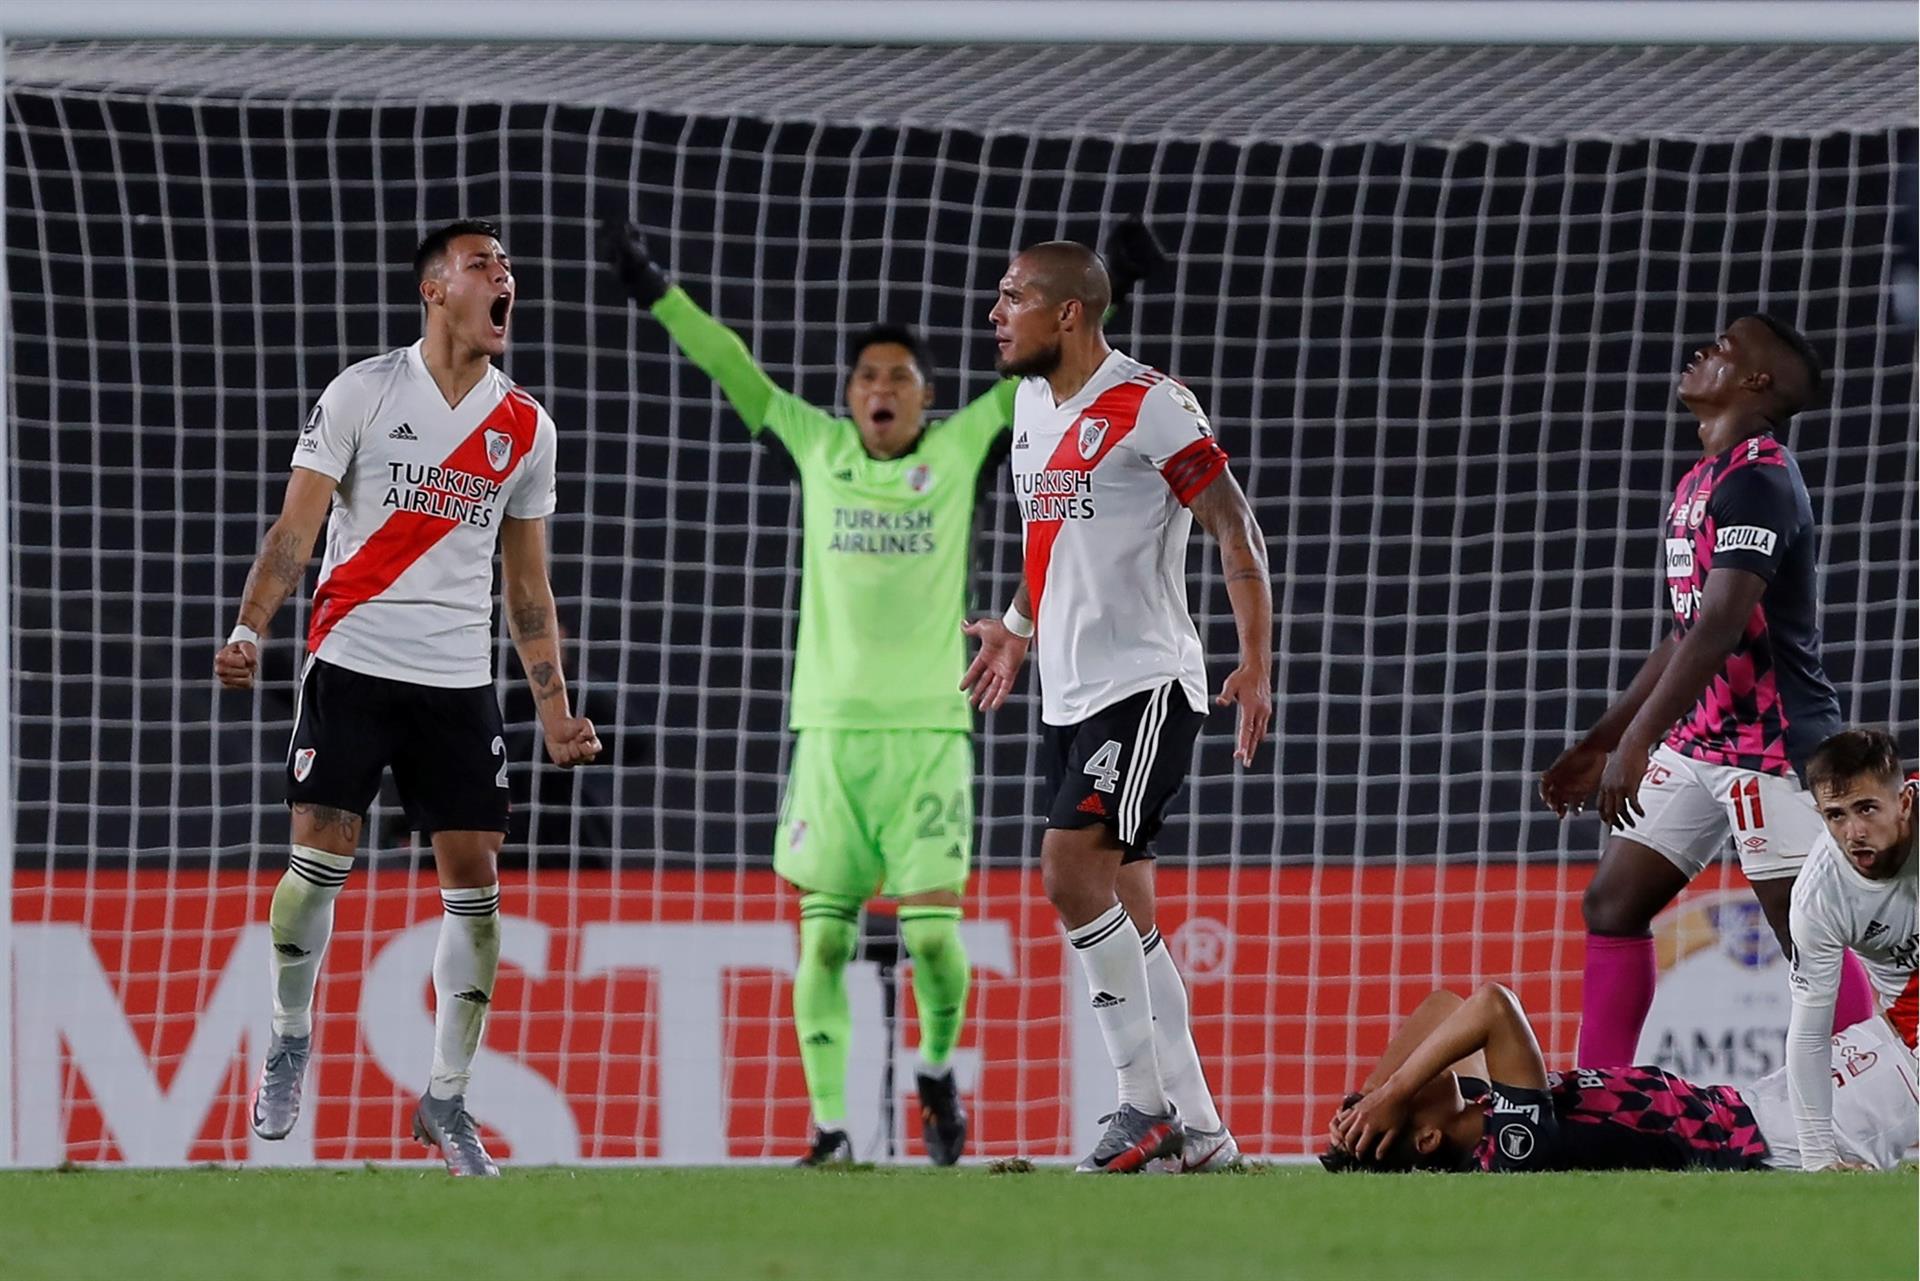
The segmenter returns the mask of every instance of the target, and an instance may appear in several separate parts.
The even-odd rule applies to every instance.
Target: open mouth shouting
[[[512,293],[503,291],[494,297],[489,310],[489,318],[495,337],[504,337],[507,331],[508,321],[513,302]]]

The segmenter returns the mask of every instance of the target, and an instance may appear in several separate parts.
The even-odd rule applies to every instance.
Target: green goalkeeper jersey
[[[651,309],[686,355],[716,382],[755,436],[771,431],[789,453],[801,480],[803,518],[803,558],[799,628],[789,716],[790,728],[970,730],[970,708],[958,686],[967,661],[961,624],[968,604],[971,539],[980,475],[1011,423],[1015,382],[1005,380],[946,420],[927,424],[912,451],[887,461],[868,456],[853,421],[836,417],[775,386],[736,335],[675,287]]]

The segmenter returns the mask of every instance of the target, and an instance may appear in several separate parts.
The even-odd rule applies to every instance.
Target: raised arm
[[[1238,707],[1235,759],[1248,766],[1269,726],[1272,713],[1272,593],[1264,538],[1245,496],[1229,468],[1225,469],[1188,504],[1196,519],[1219,544],[1223,573],[1239,640],[1240,662],[1224,683],[1215,704]]]
[[[258,642],[289,595],[299,585],[337,485],[335,478],[301,466],[291,471],[281,513],[266,534],[246,582],[236,624],[226,643],[216,652],[214,671],[222,686],[235,689],[251,688],[258,669]]]
[[[573,716],[561,663],[559,627],[547,567],[546,518],[521,519],[508,516],[502,522],[500,537],[504,604],[510,633],[531,689],[550,758],[564,769],[592,761],[602,747],[591,720]]]
[[[618,228],[609,224],[603,230],[603,245],[609,265],[635,303],[649,310],[692,362],[717,384],[751,431],[757,434],[766,424],[780,390],[760,368],[745,345],[732,330],[699,307],[685,291],[672,285],[636,223],[628,222]]]

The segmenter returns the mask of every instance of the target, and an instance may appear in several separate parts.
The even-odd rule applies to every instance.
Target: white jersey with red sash
[[[1115,350],[1074,397],[1058,405],[1045,378],[1025,378],[1016,394],[1011,465],[1025,533],[1025,572],[1034,613],[1044,721],[1053,725],[1072,725],[1134,694],[1178,680],[1195,712],[1207,708],[1203,651],[1186,600],[1186,549],[1193,520],[1186,506],[1228,466],[1202,408],[1187,387]]]
[[[338,481],[308,636],[308,651],[330,664],[390,679],[451,689],[492,683],[493,560],[502,518],[539,519],[555,509],[555,426],[535,400],[492,366],[458,405],[450,407],[429,373],[418,343],[357,363],[333,379],[311,414],[294,449],[292,463]]]

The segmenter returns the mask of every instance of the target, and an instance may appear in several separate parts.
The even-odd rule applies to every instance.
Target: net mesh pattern
[[[71,87],[136,98],[158,93],[273,101],[516,103],[556,101],[677,114],[1137,139],[1221,138],[1246,140],[1543,138],[1616,136],[1722,138],[1885,127],[1915,120],[1917,97],[1912,46],[1433,46],[1429,47],[1001,45],[895,48],[676,45],[190,44],[167,42],[17,42],[9,47],[8,75],[16,84]]]

